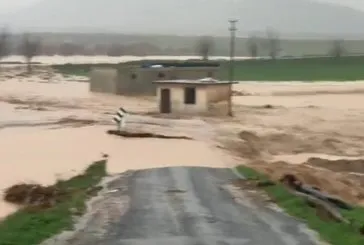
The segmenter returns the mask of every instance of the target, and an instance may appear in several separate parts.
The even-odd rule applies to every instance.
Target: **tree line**
[[[7,56],[14,55],[19,55],[24,56],[27,60],[39,55],[46,56],[60,55],[61,56],[71,56],[76,55],[89,56],[102,55],[118,57],[118,56],[131,55],[140,56],[151,55],[176,54],[184,52],[188,50],[178,49],[162,49],[152,44],[145,42],[141,42],[125,44],[118,43],[104,44],[95,44],[75,43],[71,41],[50,41],[46,42],[40,38],[37,34],[23,33],[19,41],[18,35],[13,35],[7,28],[0,28],[0,60]]]
[[[261,57],[268,57],[272,59],[276,59],[281,56],[285,56],[284,54],[284,50],[282,49],[280,37],[278,32],[272,29],[267,29],[265,37],[260,37],[253,35],[248,38],[246,50],[248,51],[250,57],[254,58]],[[210,57],[214,50],[214,42],[213,37],[203,36],[198,42],[196,47],[196,51],[203,60],[208,60],[209,55]],[[347,54],[344,45],[344,40],[340,39],[335,39],[331,41],[331,48],[330,45],[327,52],[327,56],[338,58]]]
[[[22,40],[20,44],[16,47],[16,51],[17,50],[19,55],[21,55],[25,58],[27,65],[27,69],[30,74],[31,70],[31,62],[33,58],[34,57],[38,54],[41,46],[40,45],[41,43],[39,39],[32,37],[27,33],[26,33],[22,35]],[[4,27],[1,31],[0,36],[0,61],[5,57],[10,55],[12,54],[11,45],[10,34]]]
[[[167,48],[163,50],[156,46],[145,42],[126,44],[115,43],[109,44],[98,44],[88,45],[70,42],[62,42],[58,43],[50,42],[43,42],[37,35],[26,33],[22,35],[20,41],[14,43],[11,38],[12,34],[5,28],[0,29],[0,61],[7,56],[12,55],[20,55],[24,57],[30,72],[31,68],[30,65],[33,57],[40,55],[50,56],[55,55],[67,56],[78,55],[92,56],[99,55],[104,55],[117,57],[127,55],[145,56],[146,55],[184,55],[191,54],[191,49],[193,54],[201,56],[202,59],[207,60],[214,52],[215,46],[214,37],[203,36],[196,42],[195,47],[177,49]],[[281,41],[278,32],[272,29],[267,29],[265,37],[250,36],[246,44],[246,49],[251,57],[255,58],[265,56],[275,59],[285,53],[281,46]],[[331,47],[328,51],[328,55],[334,57],[340,57],[345,55],[344,41],[338,39],[332,41]]]

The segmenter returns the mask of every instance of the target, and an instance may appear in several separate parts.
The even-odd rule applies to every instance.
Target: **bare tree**
[[[258,38],[255,36],[251,36],[248,40],[247,46],[249,53],[251,57],[256,58],[258,55]]]
[[[21,52],[24,57],[25,57],[27,64],[27,69],[28,73],[31,73],[32,72],[32,68],[31,63],[32,59],[39,53],[41,47],[41,43],[39,39],[37,39],[31,38],[30,34],[27,33],[23,35],[23,37],[21,45]]]
[[[197,52],[201,57],[203,60],[207,61],[213,50],[214,46],[214,42],[213,38],[208,36],[204,36],[198,41],[197,46]]]
[[[42,43],[41,47],[41,51],[40,49],[39,54],[47,56],[52,56],[57,54],[58,50],[58,45],[53,43],[46,43],[48,44]]]
[[[267,43],[269,55],[272,59],[276,59],[279,54],[280,50],[281,51],[279,35],[277,32],[272,29],[268,29],[267,32]]]
[[[337,39],[332,42],[332,47],[329,53],[329,55],[335,58],[339,58],[345,53],[344,42],[345,41],[341,40]]]
[[[0,61],[5,57],[9,55],[10,54],[9,39],[10,34],[9,33],[6,28],[4,28],[1,30],[0,37]]]
[[[59,45],[59,47],[58,54],[64,56],[72,56],[78,54],[78,55],[82,55],[84,50],[84,47],[81,47],[83,46],[72,42],[64,42]]]
[[[125,47],[122,45],[120,44],[114,43],[110,45],[107,50],[107,55],[112,57],[116,57],[121,56],[125,54]]]

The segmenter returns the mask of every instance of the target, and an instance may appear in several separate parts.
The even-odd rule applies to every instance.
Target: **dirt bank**
[[[233,90],[245,93],[234,98],[235,105],[234,110],[236,117],[229,122],[216,120],[215,124],[220,132],[220,139],[239,156],[244,159],[241,163],[246,163],[278,180],[281,176],[287,173],[293,173],[307,183],[314,185],[334,195],[338,195],[351,202],[364,205],[363,173],[364,145],[364,127],[362,123],[364,119],[364,106],[361,102],[364,91],[364,82],[336,83],[300,83],[296,82],[288,83],[247,83],[238,84]],[[268,109],[265,105],[271,105]]]

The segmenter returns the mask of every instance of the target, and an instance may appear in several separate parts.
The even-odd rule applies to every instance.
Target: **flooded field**
[[[80,172],[91,162],[99,159],[105,154],[109,155],[108,171],[112,174],[128,170],[168,166],[195,166],[228,167],[243,163],[248,164],[276,178],[287,172],[297,174],[308,182],[326,189],[331,193],[341,195],[354,202],[364,204],[364,180],[360,174],[364,152],[364,105],[361,101],[364,94],[364,82],[339,83],[334,81],[314,84],[296,82],[286,83],[266,83],[245,82],[234,86],[234,91],[243,93],[234,97],[234,118],[198,118],[174,120],[145,116],[146,112],[154,111],[157,105],[154,97],[129,97],[95,94],[89,93],[87,78],[74,76],[64,77],[45,67],[43,70],[36,70],[32,76],[19,76],[3,72],[0,77],[0,143],[1,147],[0,162],[0,190],[21,181],[49,184],[60,178],[66,178]],[[111,118],[120,104],[134,114],[129,123],[134,129],[189,136],[196,140],[191,141],[147,139],[133,139],[129,140],[112,137],[104,132],[115,127]],[[0,218],[14,211],[16,207],[0,202]],[[216,146],[223,140],[231,142],[229,153],[216,150]],[[340,169],[328,166],[343,158],[356,163],[350,164],[340,162]]]

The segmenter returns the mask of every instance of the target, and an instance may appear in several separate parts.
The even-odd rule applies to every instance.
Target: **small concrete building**
[[[112,68],[100,67],[101,68],[92,69],[90,75],[89,88],[91,92],[95,92],[106,93],[115,94],[117,90],[117,84],[116,82],[118,77],[118,73],[117,69]]]
[[[91,70],[90,79],[90,91],[116,94],[121,95],[156,95],[156,87],[153,82],[157,80],[195,79],[199,79],[207,77],[217,78],[219,69],[219,63],[196,63],[191,62],[179,63],[174,63],[168,62],[164,63],[158,62],[158,63],[135,65],[126,65],[120,64],[114,68],[96,67]]]
[[[191,114],[218,115],[227,115],[229,110],[229,101],[231,97],[232,82],[219,81],[212,78],[205,78],[198,80],[163,80],[155,81],[157,92],[157,99],[160,113]]]

